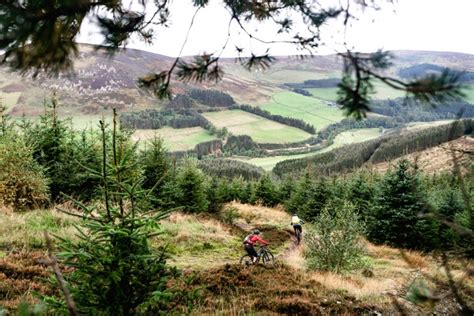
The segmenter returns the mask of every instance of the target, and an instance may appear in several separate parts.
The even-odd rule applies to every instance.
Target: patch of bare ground
[[[385,172],[402,159],[406,159],[416,164],[423,171],[429,174],[434,174],[453,169],[453,163],[452,148],[457,156],[464,173],[472,162],[474,150],[474,138],[468,136],[464,136],[460,138],[422,151],[406,155],[403,156],[389,162],[385,162],[376,164],[373,167],[376,171]]]
[[[205,284],[205,288],[201,291],[202,299],[193,313],[198,314],[209,314],[242,315],[249,313],[270,314],[314,315],[329,314],[357,314],[381,311],[377,306],[369,303],[363,303],[355,297],[336,291],[326,289],[322,284],[308,277],[306,273],[283,264],[278,264],[273,267],[258,266],[244,267],[237,265],[227,265],[217,268],[199,272],[193,282],[192,287],[199,287]]]

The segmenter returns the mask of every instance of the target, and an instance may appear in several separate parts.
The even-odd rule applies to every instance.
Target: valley
[[[138,311],[197,315],[288,314],[314,315],[329,314],[457,314],[462,303],[473,307],[474,287],[468,208],[473,182],[474,93],[468,88],[466,99],[453,98],[442,104],[419,104],[376,80],[367,117],[359,120],[346,116],[336,99],[342,64],[333,55],[296,60],[291,57],[280,57],[269,70],[247,72],[229,59],[222,60],[226,73],[221,83],[173,81],[174,99],[157,100],[149,91],[138,88],[136,79],[151,69],[159,71],[171,66],[172,58],[134,50],[122,50],[112,60],[89,45],[82,45],[74,76],[26,78],[0,68],[1,118],[0,171],[0,314],[14,311],[26,302],[38,310],[47,306],[60,313],[65,311],[61,290],[50,280],[52,263],[57,260],[76,297],[87,291],[106,301],[96,289],[116,291],[153,283],[147,304],[134,307]],[[423,68],[430,62],[474,72],[474,55],[448,53],[399,51],[391,74],[398,77],[401,70]],[[256,229],[268,243],[276,263],[240,264],[244,238]],[[291,220],[295,213],[303,224],[303,242],[296,246]],[[45,230],[52,236],[53,246],[46,244]],[[133,275],[125,285],[113,283]]]

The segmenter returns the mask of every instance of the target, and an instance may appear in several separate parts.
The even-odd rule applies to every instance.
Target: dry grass
[[[228,205],[237,209],[240,217],[235,223],[240,224],[243,226],[261,226],[263,225],[268,226],[272,226],[284,229],[291,228],[290,225],[291,216],[281,208],[270,208],[262,206],[258,206],[243,204],[236,202],[232,202],[228,204]]]
[[[376,164],[373,167],[376,171],[385,172],[394,166],[400,159],[406,159],[413,163],[416,163],[419,168],[424,172],[430,174],[438,174],[443,171],[452,170],[453,166],[452,155],[450,149],[452,145],[455,150],[474,151],[474,138],[467,136],[460,137],[461,138],[418,152],[402,156],[389,162],[384,162]],[[462,154],[460,157],[460,163],[462,172],[466,172],[472,162],[472,157],[468,154]]]
[[[209,216],[185,214],[177,212],[161,222],[161,226],[162,234],[152,239],[152,246],[156,248],[166,247],[167,252],[170,256],[169,262],[178,267],[186,269],[203,269],[221,265],[227,263],[237,262],[242,253],[240,237],[233,234],[232,228]]]
[[[19,213],[10,211],[4,209],[0,214],[0,249],[5,249],[9,250],[16,249],[45,249],[43,235],[45,230],[56,234],[60,236],[66,236],[71,237],[75,235],[75,228],[71,225],[78,220],[68,215],[54,210],[37,210],[25,213]]]

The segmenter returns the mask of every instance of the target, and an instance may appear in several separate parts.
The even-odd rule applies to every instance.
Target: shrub
[[[345,202],[341,204],[337,203],[333,208],[329,205],[325,207],[315,222],[314,230],[309,231],[305,236],[305,242],[307,249],[306,256],[307,260],[307,264],[310,269],[317,269],[339,273],[345,271],[361,267],[363,263],[362,259],[365,251],[361,239],[363,231],[363,227],[359,220],[352,204]]]
[[[233,225],[236,219],[239,218],[238,210],[234,207],[227,207],[221,212],[221,216],[220,216],[223,222],[230,225]]]
[[[44,170],[33,158],[32,148],[28,146],[18,137],[12,137],[6,136],[0,140],[0,204],[13,207],[16,210],[22,210],[35,208],[45,204],[48,200],[48,183],[44,174]]]

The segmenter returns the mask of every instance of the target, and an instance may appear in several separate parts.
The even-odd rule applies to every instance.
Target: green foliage
[[[219,186],[219,182],[216,178],[212,178],[212,179],[207,191],[207,199],[209,203],[208,210],[209,213],[216,214],[220,212],[223,206],[223,199],[221,195],[220,196]]]
[[[198,169],[193,161],[187,160],[179,171],[177,177],[177,188],[179,191],[181,197],[178,204],[186,212],[197,213],[207,211],[208,203],[206,196],[206,185],[205,178],[201,170]]]
[[[91,199],[97,194],[96,189],[100,181],[83,170],[87,169],[98,170],[100,163],[100,145],[98,141],[98,135],[92,130],[77,132],[67,126],[67,121],[59,119],[57,113],[57,102],[54,96],[50,103],[45,105],[45,113],[40,117],[40,121],[26,126],[22,131],[27,142],[33,149],[33,156],[38,163],[45,168],[45,173],[49,180],[51,197],[52,201],[57,201],[61,199],[61,194],[73,195],[86,199]]]
[[[385,243],[397,247],[417,249],[429,249],[435,247],[438,241],[437,230],[437,222],[420,216],[427,210],[427,199],[426,192],[421,186],[418,172],[405,160],[401,160],[397,165],[395,169],[388,172],[383,179],[380,185],[380,193],[377,197],[372,221],[369,224],[369,237],[373,242]]]
[[[220,215],[220,217],[224,223],[231,225],[233,225],[236,219],[238,219],[239,215],[238,211],[236,208],[232,207],[225,207],[227,208],[223,209]]]
[[[306,233],[304,238],[307,250],[306,254],[307,264],[310,269],[315,269],[329,271],[333,271],[338,273],[362,267],[363,263],[364,248],[362,242],[363,226],[361,224],[352,204],[346,202],[331,204],[325,207],[317,218],[314,225],[314,230]]]
[[[10,315],[21,316],[39,316],[48,315],[46,306],[43,304],[34,304],[32,305],[26,302],[21,302],[13,313],[11,313],[7,310],[0,307],[0,316],[6,316]]]
[[[347,199],[354,205],[354,210],[362,219],[367,220],[371,216],[371,212],[374,204],[377,191],[376,185],[378,180],[375,175],[364,172],[359,172],[352,177],[348,182]]]
[[[287,210],[291,213],[297,213],[302,218],[307,221],[315,221],[318,216],[326,204],[331,198],[333,195],[330,189],[330,185],[325,178],[320,178],[316,181],[312,180],[309,173],[306,173],[301,179],[286,205]]]
[[[264,175],[257,184],[255,190],[255,199],[261,203],[266,206],[273,206],[279,203],[278,194],[277,190],[270,176]]]
[[[136,163],[134,159],[135,147],[124,146],[118,139],[114,123],[111,152],[107,148],[105,125],[101,122],[103,152],[102,172],[90,171],[101,180],[103,201],[94,206],[87,206],[75,200],[75,205],[83,211],[83,219],[80,226],[77,226],[77,241],[61,239],[59,258],[66,267],[73,268],[65,276],[73,298],[80,314],[109,315],[152,314],[162,312],[173,295],[167,288],[167,280],[174,272],[167,267],[164,253],[157,254],[152,251],[148,241],[150,237],[158,228],[157,221],[165,217],[167,212],[155,212],[151,216],[147,209],[142,209],[140,201],[147,198],[149,191],[141,189],[141,178],[133,177]],[[60,313],[65,311],[64,301],[48,298],[48,303]],[[107,153],[111,153],[111,164],[108,162]]]
[[[33,151],[31,147],[26,144],[19,135],[13,134],[10,134],[0,137],[0,204],[13,207],[16,210],[22,210],[35,208],[43,206],[48,202],[48,181],[45,175],[45,169],[36,162],[33,158]]]
[[[163,144],[163,139],[155,137],[149,144],[145,150],[141,152],[139,160],[143,171],[143,188],[151,191],[154,198],[152,203],[156,206],[161,206],[162,203],[159,199],[163,192],[162,192],[166,183],[171,180],[171,163],[167,155],[167,151]]]

